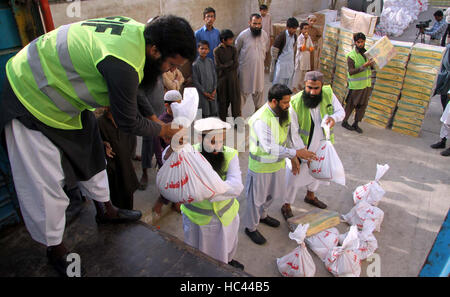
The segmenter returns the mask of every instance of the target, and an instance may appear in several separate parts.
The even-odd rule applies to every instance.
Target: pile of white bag
[[[404,0],[400,1],[396,0],[385,0],[383,4],[383,10],[380,17],[380,21],[379,26],[388,34],[396,37],[400,36],[409,25],[411,23],[417,19],[420,12],[427,10],[428,6],[428,0]]]
[[[353,194],[353,198],[355,205],[348,214],[342,216],[345,222],[351,225],[349,231],[340,235],[338,229],[333,227],[308,237],[304,238],[303,231],[305,235],[307,228],[300,225],[294,233],[302,235],[294,238],[290,235],[291,239],[297,238],[300,246],[295,250],[282,258],[277,260],[278,267],[281,274],[285,276],[305,276],[307,269],[310,273],[314,270],[308,266],[303,265],[303,271],[299,268],[298,264],[310,263],[307,251],[304,247],[303,239],[306,244],[323,262],[329,272],[338,277],[359,277],[361,272],[361,261],[367,259],[372,256],[378,247],[378,244],[373,232],[376,231],[380,232],[380,227],[384,217],[384,212],[377,206],[385,193],[379,181],[389,168],[388,164],[382,165],[377,164],[377,171],[375,180],[361,186],[357,187]],[[300,269],[300,271],[292,271],[292,267]]]

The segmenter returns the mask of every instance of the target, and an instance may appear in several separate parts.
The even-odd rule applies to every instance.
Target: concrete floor
[[[380,182],[387,193],[379,205],[385,214],[380,233],[375,233],[379,247],[376,252],[381,258],[381,276],[417,276],[422,267],[448,211],[450,203],[449,189],[450,181],[450,158],[441,157],[438,151],[431,149],[429,145],[439,140],[440,118],[442,111],[439,96],[434,96],[431,101],[419,138],[404,135],[363,122],[361,126],[364,131],[362,135],[344,129],[338,124],[335,130],[336,138],[335,147],[344,165],[347,183],[346,187],[335,184],[320,187],[316,195],[327,204],[329,209],[345,215],[353,206],[352,193],[356,187],[373,180],[376,172],[376,164],[389,164],[390,169]],[[288,227],[279,210],[283,202],[278,199],[272,204],[269,214],[281,221],[281,227],[274,229],[262,224],[257,229],[269,240],[264,246],[257,246],[244,234],[244,225],[240,225],[238,250],[235,258],[245,265],[245,271],[255,276],[279,276],[275,258],[284,256],[296,247],[296,243],[288,238]],[[135,207],[143,211],[143,221],[152,222],[151,208],[159,195],[155,185],[156,169],[150,169],[150,183],[146,191],[136,191],[135,196]],[[163,211],[163,216],[157,223],[160,229],[183,240],[182,217],[167,207]],[[300,190],[293,206],[294,215],[304,213],[314,208],[302,201],[307,190]],[[318,257],[310,250],[316,265],[316,276],[322,277],[332,276]],[[398,38],[393,39],[408,41],[413,41],[416,33],[415,22]],[[248,153],[240,153],[240,161],[243,183],[245,184],[248,162]],[[243,117],[249,117],[255,110],[250,99],[243,110]],[[239,213],[241,217],[245,214],[246,202],[243,192],[238,198],[241,206]],[[421,14],[419,20],[434,19],[432,15],[436,9],[432,7],[427,11]],[[341,233],[348,231],[349,225],[342,223],[337,227]],[[361,276],[366,276],[368,262],[363,260]],[[271,85],[266,75],[265,97]],[[141,172],[140,164],[136,162],[138,176]]]

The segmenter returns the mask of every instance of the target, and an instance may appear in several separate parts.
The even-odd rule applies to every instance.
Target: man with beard
[[[238,55],[239,64],[238,73],[240,83],[241,99],[242,108],[244,107],[248,96],[251,95],[255,106],[255,110],[259,109],[264,103],[263,97],[264,83],[264,62],[269,43],[269,38],[266,32],[262,30],[262,17],[258,14],[252,14],[250,18],[249,25],[250,27],[241,32],[236,39],[235,43]]]
[[[222,121],[218,118],[211,117],[195,121],[194,129],[202,135],[202,142],[194,146],[206,159],[221,178],[230,186],[230,190],[209,200],[181,205],[181,210],[183,214],[183,219],[184,241],[188,244],[198,249],[208,255],[222,262],[227,263],[235,267],[243,270],[244,266],[233,258],[237,249],[239,224],[240,220],[238,212],[239,210],[239,202],[235,197],[239,196],[243,189],[241,173],[239,163],[238,152],[233,148],[224,146],[224,139],[226,139],[226,130],[231,128],[230,124]]]
[[[287,142],[289,138],[290,124],[289,108],[291,91],[286,85],[278,84],[274,84],[270,89],[268,93],[268,102],[261,107],[248,121],[250,129],[249,146],[249,165],[246,183],[246,195],[247,203],[245,219],[245,232],[253,242],[260,245],[264,244],[266,240],[262,234],[256,229],[260,221],[261,222],[271,227],[278,227],[281,223],[268,215],[268,209],[275,199],[285,200],[285,158],[289,158],[293,159],[297,157],[309,160],[315,158],[315,154],[303,149],[297,150],[287,147]]]
[[[326,122],[331,127],[331,142],[334,143],[334,134],[332,129],[336,123],[342,120],[345,115],[344,110],[339,101],[333,93],[331,86],[327,85],[323,86],[323,73],[316,71],[311,71],[306,73],[305,78],[305,89],[292,97],[291,106],[289,110],[291,118],[291,132],[293,147],[298,150],[307,148],[308,151],[315,152],[319,149],[320,141],[325,137],[321,126],[322,120],[325,115],[330,115]],[[302,158],[295,158],[292,162],[293,172],[286,170],[286,178],[287,194],[281,210],[285,220],[293,216],[290,205],[294,203],[298,190],[305,185],[308,191],[303,201],[323,209],[328,207],[314,195],[319,186],[319,180],[314,179],[309,173],[308,167],[309,161]]]
[[[363,132],[361,128],[358,126],[358,122],[361,122],[364,116],[372,89],[372,73],[371,68],[373,68],[374,62],[373,60],[368,60],[364,53],[366,52],[365,45],[366,36],[360,32],[354,35],[355,48],[346,55],[348,67],[348,84],[349,92],[346,99],[345,112],[345,117],[342,123],[343,127],[349,130],[354,130],[359,133]],[[348,120],[353,110],[355,110],[355,116],[353,126],[348,125]]]
[[[115,123],[123,132],[143,136],[155,136],[172,137],[179,129],[170,129],[170,124],[161,125],[144,118],[150,114],[141,115],[138,111],[137,95],[139,83],[145,86],[152,85],[160,74],[172,65],[179,65],[195,57],[195,36],[189,24],[185,19],[173,16],[164,16],[144,25],[126,17],[111,17],[88,20],[62,26],[34,40],[8,61],[6,68],[7,78],[0,110],[0,132],[4,129],[14,182],[25,224],[33,239],[46,246],[49,261],[61,275],[66,275],[68,250],[62,241],[65,227],[65,213],[69,200],[63,190],[64,185],[78,185],[84,194],[93,200],[97,211],[96,218],[97,224],[136,221],[142,216],[140,211],[117,209],[111,204],[106,170],[105,153],[96,120],[91,111],[100,106],[109,106]]]

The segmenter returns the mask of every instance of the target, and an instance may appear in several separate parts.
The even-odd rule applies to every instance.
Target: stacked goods
[[[341,103],[343,102],[346,97],[348,89],[347,86],[347,82],[348,68],[346,55],[353,50],[353,33],[349,30],[345,29],[341,27],[339,32],[339,36],[338,49],[336,56],[336,67],[333,79],[332,87],[334,93]],[[372,39],[366,39],[366,47],[370,47],[374,42]]]
[[[374,125],[386,128],[394,112],[403,83],[406,70],[405,66],[413,44],[408,42],[392,41],[391,42],[397,53],[383,68],[377,71],[375,85],[365,114],[364,121]]]
[[[366,36],[371,37],[374,33],[377,20],[378,17],[373,15],[353,10],[342,6],[341,11],[341,27],[351,31],[355,33],[360,32],[364,33]]]
[[[401,133],[417,137],[421,128],[429,102],[434,90],[434,86],[440,67],[443,56],[445,52],[445,47],[434,46],[425,44],[415,44],[412,50],[410,59],[407,66],[406,74],[401,95],[398,104],[398,108],[394,118],[392,130]]]
[[[331,84],[333,76],[334,70],[335,61],[337,49],[337,42],[339,35],[339,26],[335,23],[333,24],[327,24],[325,27],[325,33],[323,39],[323,44],[320,55],[320,70],[324,75],[324,84]]]

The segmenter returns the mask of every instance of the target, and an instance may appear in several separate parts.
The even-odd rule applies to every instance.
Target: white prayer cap
[[[317,19],[317,16],[313,14],[312,14],[308,16],[307,19]]]
[[[201,119],[196,121],[194,125],[194,129],[199,132],[204,133],[205,133],[212,130],[217,130],[230,129],[231,125],[228,123],[223,121],[216,117],[208,117],[210,118]]]
[[[180,92],[176,90],[170,90],[166,92],[164,96],[164,101],[174,102],[175,101],[182,100],[182,96]]]

